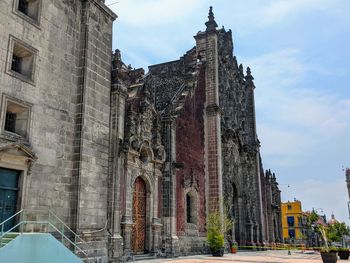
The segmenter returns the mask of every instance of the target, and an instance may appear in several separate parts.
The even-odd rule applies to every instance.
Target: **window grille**
[[[18,10],[25,14],[28,14],[28,4],[27,0],[19,0]]]
[[[23,59],[19,57],[14,54],[13,53],[12,61],[11,70],[21,73],[21,61]]]
[[[5,129],[6,131],[15,132],[16,119],[16,115],[15,113],[7,112],[6,115],[5,125]]]

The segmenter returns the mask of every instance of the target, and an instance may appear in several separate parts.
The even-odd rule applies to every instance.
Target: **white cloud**
[[[280,30],[299,19],[312,23],[305,30],[325,24],[318,20],[321,13],[327,15],[327,19],[335,20],[340,25],[327,31],[343,36],[342,42],[348,41],[346,28],[350,17],[348,13],[350,5],[348,0],[265,0],[230,1],[218,0],[213,3],[216,20],[219,25],[224,24],[226,28],[232,28],[238,41],[237,45],[249,47],[253,55],[237,59],[252,68],[257,88],[255,98],[256,104],[258,136],[261,141],[264,164],[268,168],[282,172],[278,176],[282,183],[284,174],[288,174],[287,183],[300,182],[290,197],[296,197],[302,200],[305,208],[322,207],[326,210],[333,207],[336,214],[344,214],[344,180],[336,179],[329,183],[324,182],[328,176],[322,171],[325,167],[329,170],[334,169],[342,164],[350,164],[349,154],[350,114],[350,96],[341,97],[336,86],[324,87],[322,78],[327,77],[330,83],[341,77],[345,83],[349,81],[349,66],[340,59],[347,60],[347,54],[336,50],[335,46],[325,42],[321,43],[314,31],[305,32],[302,39],[298,35],[282,34]],[[126,63],[130,63],[136,67],[178,59],[185,51],[190,49],[194,43],[192,36],[199,30],[203,30],[210,1],[188,0],[146,0],[142,1],[130,0],[106,0],[107,3],[120,1],[111,7],[119,16],[116,22],[114,39],[121,50]],[[336,62],[317,57],[306,48],[312,46],[323,47],[329,58],[339,58]],[[304,182],[304,178],[319,178],[316,182],[308,180]],[[285,38],[284,42],[273,38]],[[315,171],[307,174],[307,169]],[[328,38],[333,42],[338,39]],[[296,32],[303,31],[300,27]],[[315,16],[317,21],[311,21]],[[343,174],[336,177],[343,178]]]
[[[266,123],[262,123],[259,127],[259,138],[262,138],[263,146],[265,149],[264,153],[268,155],[279,157],[284,156],[284,157],[289,156],[298,155],[302,153],[308,145],[307,141],[309,137],[301,132],[288,130],[283,127],[280,127]]]
[[[249,59],[242,59],[252,68],[257,88],[255,98],[257,110],[257,124],[258,134],[262,144],[263,158],[268,157],[271,167],[295,167],[303,162],[306,157],[317,154],[313,149],[323,149],[328,144],[339,144],[339,154],[346,151],[343,141],[347,141],[350,130],[350,99],[341,97],[332,89],[327,89],[316,87],[305,87],[302,82],[312,74],[318,73],[313,66],[304,62],[301,53],[296,49],[283,49]]]
[[[136,0],[119,0],[118,4],[111,5],[110,8],[117,13],[119,17],[118,20],[122,23],[127,24],[136,28],[141,27],[156,25],[161,25],[178,20],[186,16],[190,15],[193,11],[199,4],[201,0],[179,0],[175,1],[171,0],[142,0],[144,1]],[[105,2],[108,5],[117,1],[109,0]]]
[[[292,16],[304,11],[315,10],[321,11],[330,10],[335,6],[337,1],[331,0],[278,0],[273,2],[269,5],[261,10],[261,25],[271,25],[278,22],[288,19]]]
[[[324,212],[327,216],[329,220],[331,213],[334,213],[337,219],[344,222],[349,223],[349,215],[347,209],[347,205],[348,195],[346,187],[345,180],[332,180],[331,175],[328,182],[317,180],[312,180],[308,179],[304,181],[291,183],[290,188],[286,188],[282,185],[282,197],[283,201],[291,201],[295,198],[302,201],[302,206],[304,211],[309,210],[309,211],[313,208],[322,208]]]

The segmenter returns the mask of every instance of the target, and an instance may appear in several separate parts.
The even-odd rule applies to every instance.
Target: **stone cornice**
[[[82,0],[83,2],[88,1],[91,3],[92,3],[96,6],[102,11],[110,17],[113,21],[117,18],[118,18],[117,14],[116,14],[109,8],[105,5],[105,3],[100,0]]]
[[[211,116],[220,113],[218,114],[223,115],[223,112],[221,108],[216,104],[213,104],[206,106],[206,112],[208,115],[212,115]]]
[[[111,91],[117,93],[126,97],[127,97],[128,93],[127,95],[127,89],[124,85],[120,84],[112,84],[111,87]]]

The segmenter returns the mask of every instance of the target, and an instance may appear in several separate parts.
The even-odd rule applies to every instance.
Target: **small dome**
[[[335,218],[334,213],[333,215],[332,213],[331,218],[328,222],[329,225],[332,225],[336,223],[338,223],[340,222],[336,219]]]

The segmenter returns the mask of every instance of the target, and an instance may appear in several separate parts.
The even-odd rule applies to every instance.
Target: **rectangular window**
[[[294,239],[295,237],[295,230],[294,229],[290,229],[289,228],[288,233],[290,239]]]
[[[287,222],[289,227],[294,227],[294,221],[295,223],[294,216],[288,216],[287,218]]]
[[[39,19],[40,4],[40,0],[17,0],[16,10],[17,10],[21,13],[19,14],[24,14],[25,16],[26,17],[33,21],[37,23]]]
[[[287,208],[288,210],[292,210],[292,206],[290,205],[288,205]]]
[[[14,43],[12,58],[12,61],[11,70],[13,70],[29,79],[32,79],[34,54],[28,49],[22,45],[18,43]]]
[[[192,212],[191,209],[192,211],[191,206],[191,198],[189,194],[187,194],[186,197],[186,211],[187,223],[192,223],[191,212]]]
[[[36,59],[37,50],[17,39],[11,36],[10,35],[10,40],[8,62],[7,73],[24,81],[34,84],[35,63]]]
[[[17,103],[16,100],[9,99],[5,96],[5,100],[2,116],[4,116],[4,121],[2,124],[3,130],[5,134],[21,136],[21,137],[26,138],[28,137],[29,126],[30,114],[30,106],[23,103]]]

